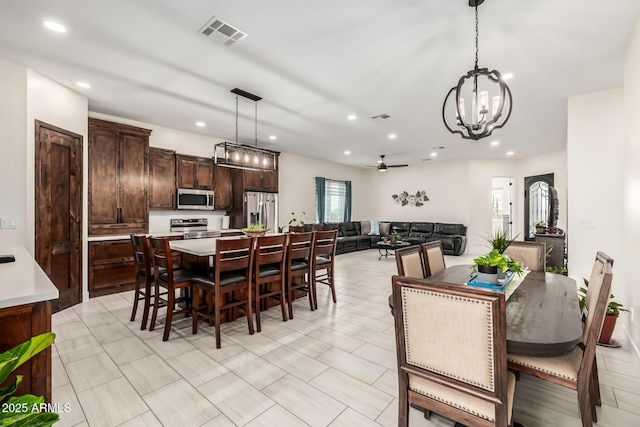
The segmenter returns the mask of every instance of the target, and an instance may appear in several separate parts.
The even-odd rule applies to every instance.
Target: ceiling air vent
[[[202,34],[228,46],[232,45],[245,38],[248,35],[235,27],[213,16],[207,23],[197,31]]]
[[[371,117],[373,119],[386,119],[390,118],[390,115],[386,114],[381,114]]]

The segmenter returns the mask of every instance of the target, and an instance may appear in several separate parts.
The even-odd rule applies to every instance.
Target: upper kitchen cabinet
[[[149,194],[150,192],[149,205],[150,209],[176,209],[176,151],[150,147],[149,152]]]
[[[217,210],[228,210],[232,209],[232,186],[231,169],[227,167],[215,166],[214,169],[214,208]]]
[[[89,140],[88,144],[89,170],[88,182],[89,204],[89,235],[116,235],[148,232],[149,195],[148,191],[149,153],[149,140],[150,130],[96,119],[89,117]]]
[[[214,163],[212,159],[206,158],[182,155],[176,155],[177,171],[177,187],[181,188],[191,189],[214,190]]]
[[[243,186],[244,190],[273,192],[278,192],[278,170],[243,170]]]

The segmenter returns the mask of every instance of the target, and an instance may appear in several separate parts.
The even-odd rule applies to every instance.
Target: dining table
[[[530,271],[520,281],[515,291],[509,292],[506,303],[507,353],[540,357],[551,357],[564,355],[572,351],[582,340],[583,331],[576,284],[575,280],[567,276],[540,271]],[[424,280],[431,282],[442,282],[464,286],[472,277],[472,265],[455,265],[435,274]]]

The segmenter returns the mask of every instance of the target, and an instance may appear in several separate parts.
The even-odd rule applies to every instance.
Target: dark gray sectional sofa
[[[401,236],[402,240],[415,244],[439,240],[442,241],[443,248],[445,255],[461,255],[466,249],[466,226],[459,224],[424,222],[396,222],[380,221],[380,234],[369,234],[367,225],[370,221],[352,221],[350,222],[315,224],[308,224],[304,227],[310,230],[315,226],[338,230],[338,240],[336,252],[338,254],[367,249],[375,248],[377,243],[384,237],[388,237],[395,231]]]

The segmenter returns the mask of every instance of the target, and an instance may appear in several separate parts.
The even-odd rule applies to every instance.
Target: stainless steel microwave
[[[177,209],[190,210],[214,210],[214,191],[193,189],[185,189],[179,188],[177,191]]]

